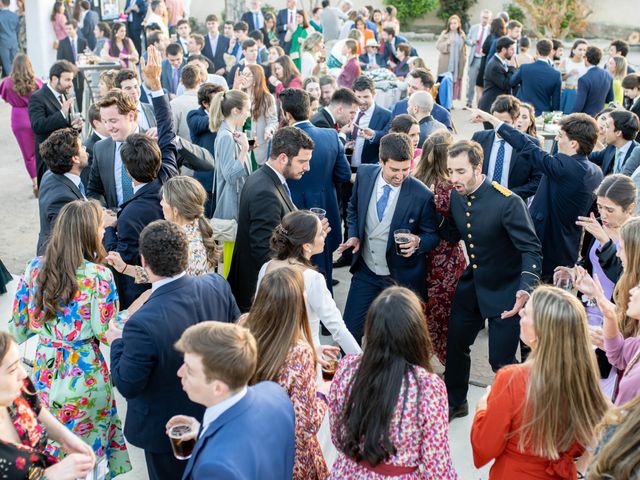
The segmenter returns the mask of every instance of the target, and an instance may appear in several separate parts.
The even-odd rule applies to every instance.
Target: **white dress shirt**
[[[496,132],[494,135],[494,140],[490,156],[487,172],[487,177],[491,180],[493,180],[493,176],[495,169],[498,150],[500,146],[500,140],[504,141],[504,158],[502,170],[502,175],[499,183],[508,189],[508,181],[511,158],[512,160],[513,147],[503,139]]]
[[[63,94],[62,94],[54,89],[48,82],[47,84],[46,84],[57,100],[58,100],[60,104],[61,106],[63,101],[61,98]]]
[[[152,283],[152,288],[151,286],[152,292],[153,292],[159,288],[172,282],[186,275],[186,271],[172,277],[167,277]]]
[[[150,127],[150,125],[148,119],[144,110],[141,105],[141,102],[137,102],[137,112],[138,114],[137,121],[139,129],[147,131]]]
[[[388,200],[382,215],[384,217],[389,207],[393,202],[395,198],[400,192],[401,186],[395,186],[387,183],[383,176],[381,171],[378,177],[376,185],[376,203],[379,201],[383,194],[385,185],[390,185],[391,189]]]
[[[226,411],[242,400],[247,393],[248,389],[245,385],[240,391],[222,401],[207,408],[204,413],[201,431],[199,437],[201,437],[207,430],[210,425]]]
[[[363,128],[368,128],[374,112],[375,108],[375,101],[364,113],[360,118],[358,125],[358,135],[355,141],[354,150],[351,165],[355,167],[359,166],[361,163],[361,158],[363,147],[364,147],[365,139],[361,134]],[[356,115],[354,122],[360,114],[360,110]]]
[[[282,184],[286,184],[286,178],[279,172],[274,168],[267,162],[264,164],[270,167],[268,168],[270,168],[275,172],[279,179]],[[286,188],[288,191],[288,186]]]

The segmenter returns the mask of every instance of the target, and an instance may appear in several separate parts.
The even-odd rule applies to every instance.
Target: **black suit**
[[[254,16],[253,12],[249,11],[243,13],[240,20],[245,22],[247,23],[249,27],[248,31],[250,32],[254,30],[258,30],[259,26],[255,24],[254,20]],[[261,12],[263,17],[263,27],[264,25],[264,12]],[[265,40],[267,40],[268,42],[268,40],[265,36]]]
[[[487,63],[484,74],[484,88],[483,93],[478,103],[478,107],[484,111],[489,112],[492,104],[499,95],[506,94],[511,94],[510,80],[515,71],[513,67],[509,66],[507,70],[497,56],[493,56]]]
[[[86,188],[89,183],[91,165],[93,161],[93,148],[96,142],[100,141],[101,137],[94,131],[91,136],[90,136],[85,140],[84,145],[88,155],[88,164],[86,168],[82,170],[81,177],[82,181]]]
[[[524,200],[534,195],[538,187],[542,174],[536,171],[528,160],[522,157],[522,151],[519,149],[513,149],[509,166],[508,184],[508,188]],[[487,175],[492,151],[495,139],[495,130],[475,131],[471,139],[481,144],[484,154],[482,173]],[[534,143],[539,146],[539,140],[530,136],[529,137]]]
[[[323,107],[310,119],[311,123],[315,126],[321,128],[328,128],[335,129],[335,123],[331,115],[327,110],[327,107]]]
[[[615,145],[607,145],[604,149],[592,152],[588,157],[589,160],[599,166],[602,170],[604,176],[614,173],[616,149]],[[622,173],[622,168],[631,154],[639,145],[637,142],[632,140],[630,145],[624,157],[620,163],[620,173]]]
[[[165,433],[166,422],[175,414],[188,415],[201,419],[205,408],[189,400],[181,385],[177,372],[183,361],[182,355],[174,348],[174,344],[188,327],[209,320],[231,323],[240,315],[228,285],[217,273],[200,277],[193,277],[186,275],[156,289],[147,301],[125,324],[122,337],[112,343],[110,355],[113,384],[127,400],[128,409],[125,424],[125,435],[130,443],[145,450],[150,479],[180,479],[187,462],[179,461],[172,455],[170,443]]]
[[[286,214],[296,210],[295,206],[290,198],[276,173],[267,163],[247,178],[241,193],[239,206],[237,235],[228,280],[239,307],[243,312],[248,311],[252,303],[256,288],[258,275],[262,265],[270,259],[270,253],[269,242],[274,229]]]
[[[60,40],[57,52],[57,60],[66,60],[75,65],[78,54],[82,54],[87,47],[87,41],[76,36],[76,51],[74,55],[72,44],[69,37],[66,37]],[[74,84],[74,89],[78,110],[82,110],[82,98],[84,89],[83,80],[79,77],[79,73],[75,75],[73,82]]]
[[[59,129],[70,127],[68,116],[63,115],[61,111],[61,104],[55,96],[47,84],[45,84],[30,97],[28,107],[30,122],[35,135],[35,152],[37,168],[37,177],[39,186],[47,168],[40,155],[39,148],[40,144],[46,140],[51,133]]]
[[[72,181],[63,174],[55,174],[48,170],[43,177],[40,187],[38,201],[39,206],[40,230],[37,247],[37,255],[43,255],[50,234],[56,219],[61,210],[66,204],[76,200],[84,198],[80,191]]]
[[[205,44],[203,49],[202,54],[209,59],[213,63],[215,71],[225,67],[224,56],[228,49],[229,45],[229,39],[221,34],[218,35],[217,45],[215,51],[216,52],[212,51],[212,46],[207,33],[205,36]]]

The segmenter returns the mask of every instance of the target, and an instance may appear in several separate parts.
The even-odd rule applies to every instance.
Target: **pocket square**
[[[410,220],[409,218],[409,222],[410,224],[415,223],[415,219],[411,218]]]

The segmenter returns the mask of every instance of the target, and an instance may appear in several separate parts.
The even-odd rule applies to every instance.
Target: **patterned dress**
[[[416,472],[394,476],[393,480],[421,480],[430,479],[437,480],[458,479],[457,475],[452,465],[448,437],[448,406],[446,389],[442,380],[436,375],[428,372],[420,367],[415,367],[413,373],[406,375],[391,422],[389,433],[391,439],[398,452],[384,463],[402,467],[417,467]],[[332,382],[329,398],[329,411],[333,444],[338,445],[339,420],[351,390],[350,384],[357,371],[360,361],[361,355],[347,355],[342,360]],[[346,456],[338,447],[338,457],[334,464],[329,478],[337,480],[380,480],[390,478],[374,472]]]
[[[316,436],[320,427],[328,406],[321,398],[317,397],[316,370],[313,359],[313,352],[311,346],[301,339],[290,351],[281,369],[276,382],[286,390],[293,404],[295,416],[295,454],[293,476],[293,480],[325,480],[328,476],[328,471],[319,442]]]
[[[8,413],[20,440],[21,444],[15,444],[11,442],[0,440],[0,479],[17,480],[39,480],[44,479],[45,474],[44,469],[56,463],[58,459],[49,455],[45,452],[47,441],[47,431],[37,418],[41,409],[40,401],[29,378],[24,381],[23,393],[8,407]]]
[[[58,420],[92,447],[98,459],[107,458],[111,477],[127,472],[131,467],[116,407],[109,370],[99,347],[99,341],[105,342],[104,337],[109,321],[118,314],[118,296],[111,272],[108,268],[86,261],[77,271],[78,290],[72,302],[59,308],[56,319],[45,322],[35,315],[35,299],[36,279],[43,262],[42,257],[37,257],[29,263],[19,282],[14,303],[10,330],[20,344],[35,334],[40,336],[35,359],[33,377],[36,390],[42,402]],[[58,446],[50,445],[51,454],[58,455]]]
[[[430,251],[427,256],[427,294],[428,298],[425,308],[425,313],[429,331],[435,352],[440,362],[445,366],[448,329],[452,302],[459,279],[466,267],[466,262],[463,251],[459,243],[451,243],[441,239],[436,248]],[[448,182],[438,182],[435,186],[434,192],[436,211],[444,216],[448,216],[452,185]]]

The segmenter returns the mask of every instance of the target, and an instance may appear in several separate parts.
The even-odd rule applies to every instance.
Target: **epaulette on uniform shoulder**
[[[491,185],[499,192],[506,197],[512,196],[513,192],[496,181],[492,181]]]

